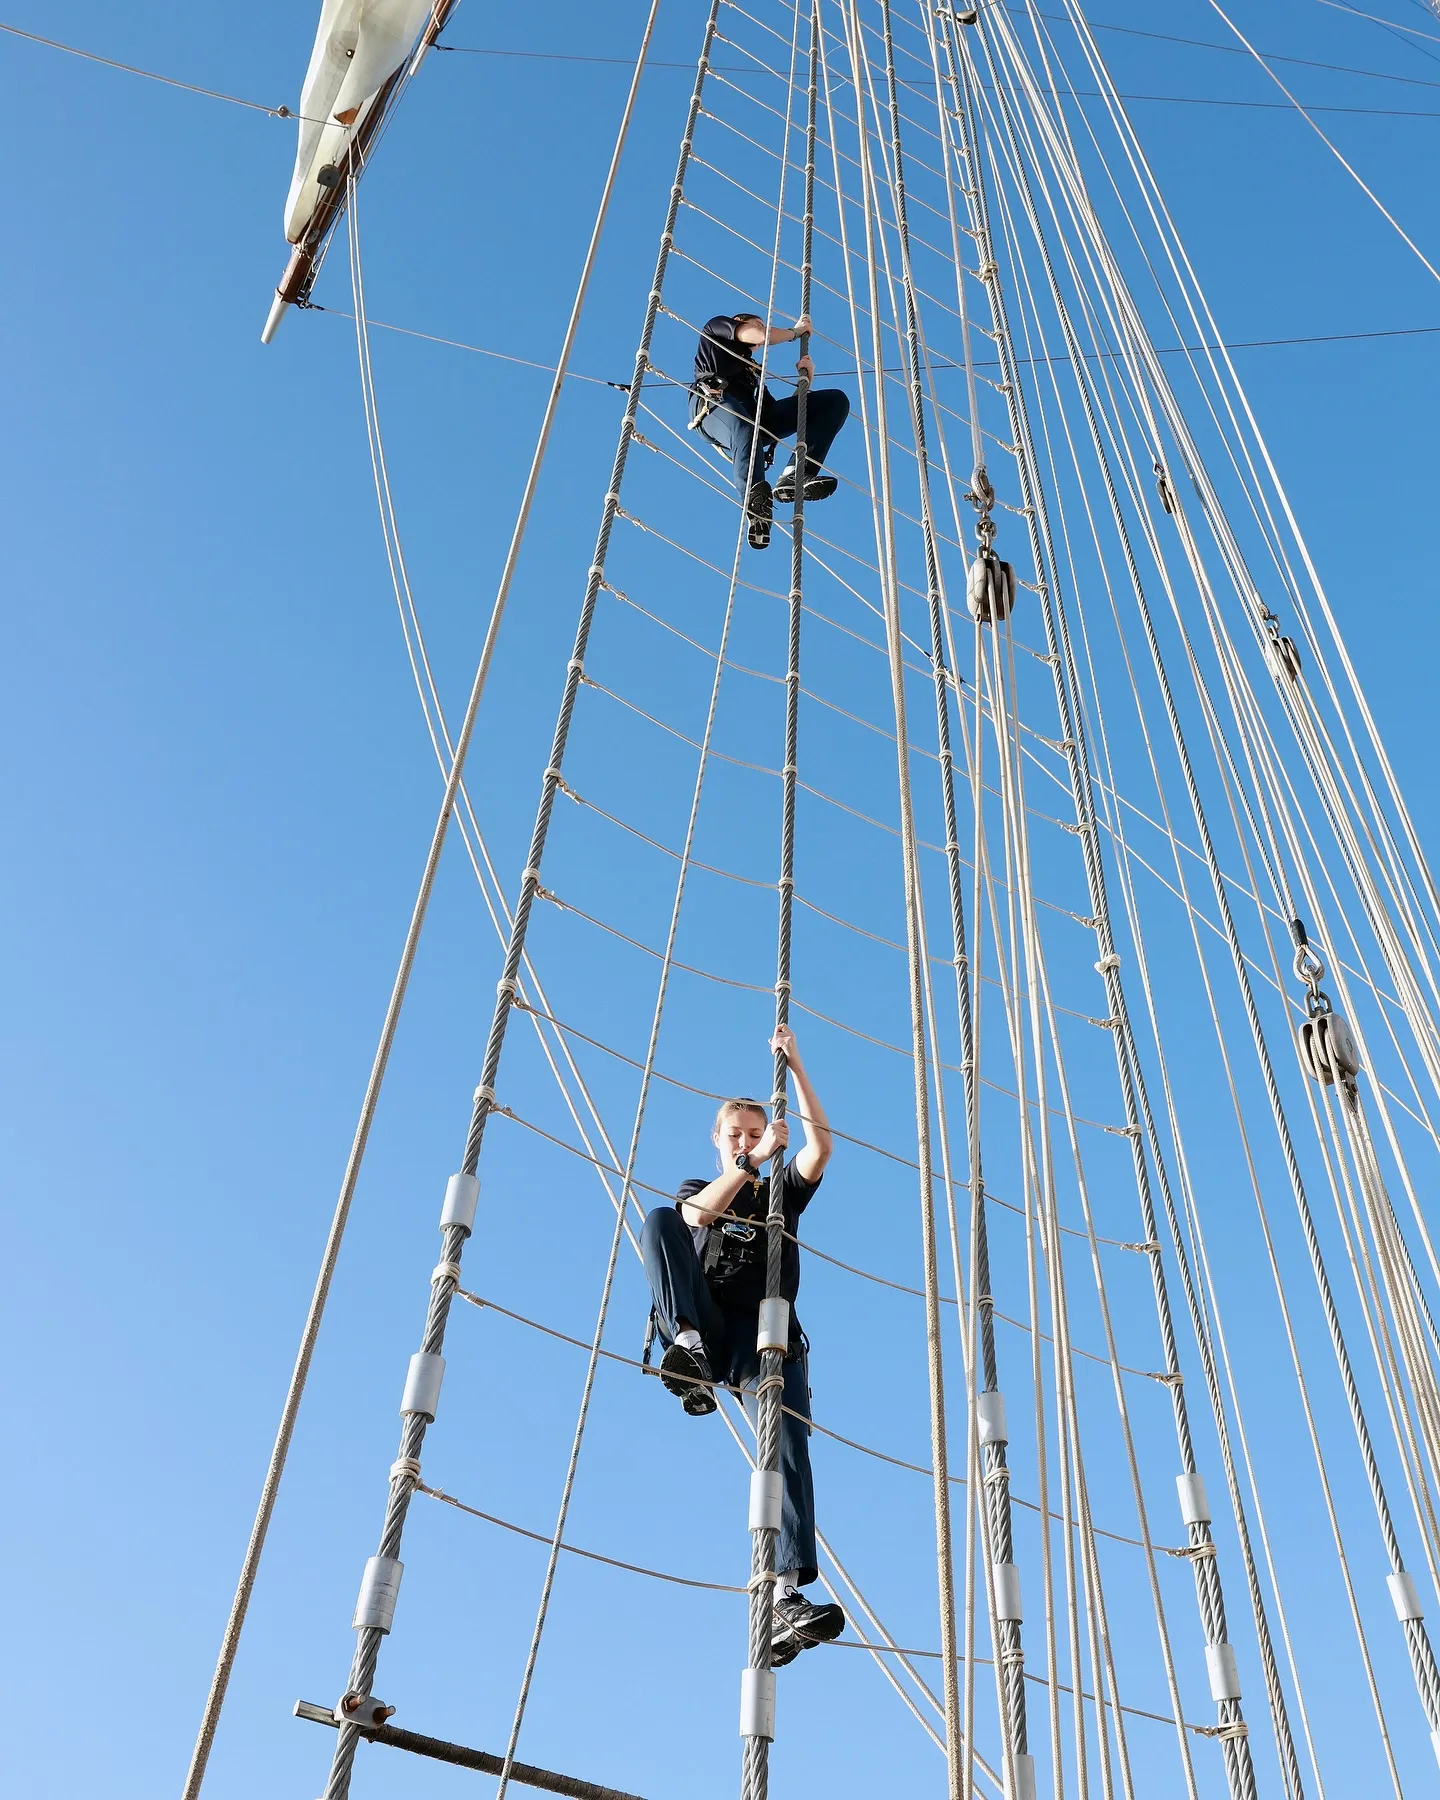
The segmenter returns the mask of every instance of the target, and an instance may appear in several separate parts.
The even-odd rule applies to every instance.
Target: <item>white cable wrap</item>
[[[445,1369],[444,1356],[417,1351],[410,1359],[400,1410],[401,1414],[421,1416],[433,1422],[436,1412]]]
[[[759,1670],[748,1667],[742,1671],[739,1734],[742,1738],[751,1737],[773,1742],[775,1734],[775,1676],[772,1670]]]
[[[783,1354],[788,1348],[790,1328],[790,1307],[788,1301],[780,1297],[762,1299],[759,1312],[757,1346],[758,1352],[775,1351]]]
[[[1212,1517],[1204,1478],[1197,1471],[1176,1476],[1176,1482],[1181,1514],[1184,1522],[1187,1526],[1210,1522]]]
[[[1241,1694],[1238,1667],[1233,1646],[1228,1642],[1206,1645],[1205,1653],[1211,1696],[1216,1703],[1238,1700]]]
[[[481,1183],[475,1175],[458,1172],[449,1176],[440,1221],[441,1231],[451,1226],[459,1226],[469,1234],[473,1229]]]
[[[1013,1783],[1007,1778],[1005,1791],[1007,1800],[1036,1800],[1035,1756],[1027,1753],[1018,1753],[1013,1757],[1014,1769]]]
[[[352,1629],[372,1628],[388,1634],[392,1628],[404,1565],[394,1557],[376,1556],[367,1559],[352,1622]]]
[[[1006,1444],[1009,1440],[1004,1395],[996,1389],[979,1393],[976,1397],[976,1412],[978,1440],[981,1445]]]
[[[759,1530],[779,1531],[781,1525],[783,1488],[781,1471],[756,1468],[751,1472],[748,1529],[753,1532]]]
[[[1400,1571],[1387,1574],[1386,1583],[1399,1621],[1418,1620],[1424,1617],[1424,1610],[1415,1581],[1409,1571]]]
[[[996,1617],[1003,1621],[1022,1622],[1023,1612],[1019,1568],[1013,1563],[993,1564]]]

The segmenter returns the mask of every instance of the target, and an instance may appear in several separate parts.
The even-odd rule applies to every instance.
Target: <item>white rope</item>
[[[1270,65],[1219,4],[1219,0],[1209,0],[1210,5],[1255,61],[1278,87],[1290,104],[1320,138],[1327,148],[1431,275],[1440,281],[1440,273],[1420,249],[1394,216],[1297,99]]]
[[[658,4],[655,0],[646,26],[559,361],[559,369],[548,402],[470,700],[460,732],[427,874],[426,898],[455,797],[503,611],[539,479],[563,381],[640,84]],[[492,1029],[480,1094],[491,1093],[506,1020],[505,987],[513,996],[524,950],[524,928],[528,913],[528,886],[513,920],[506,979]],[[342,1727],[333,1760],[325,1800],[346,1800],[357,1740],[355,1731]],[[383,1635],[375,1626],[360,1629],[351,1671],[351,1685],[357,1692],[368,1689]],[[404,1489],[392,1486],[382,1537],[382,1555],[398,1552],[409,1495]],[[442,1343],[450,1292],[443,1286],[432,1295],[425,1336],[426,1350],[438,1354]],[[405,1428],[404,1448],[417,1457],[427,1423],[422,1415],[408,1415]],[[457,1229],[448,1233],[447,1252],[458,1263],[466,1233]],[[593,603],[593,591],[588,591],[580,629],[581,647]],[[532,844],[530,867],[538,869],[543,836],[537,825],[537,843]],[[477,1098],[477,1118],[472,1120],[472,1139],[483,1126],[485,1101]],[[556,732],[559,737],[573,700],[573,678]],[[632,392],[623,431],[628,432],[639,393]],[[623,1208],[618,1211],[612,1269],[624,1220]],[[691,128],[704,70],[703,58],[692,105]],[[637,384],[644,362],[643,344],[635,376]],[[617,463],[622,470],[625,446],[623,437]],[[654,301],[647,316],[647,331],[654,317]],[[602,528],[600,559],[609,524]],[[561,749],[556,747],[551,760],[558,764]],[[466,1170],[474,1166],[467,1146]]]
[[[367,1084],[260,1497],[182,1793],[182,1800],[198,1800],[275,1506],[370,1131],[384,1079],[447,830],[454,807],[511,580],[545,458],[549,436],[584,303],[630,117],[627,106],[577,288],[552,387],[462,723]]]

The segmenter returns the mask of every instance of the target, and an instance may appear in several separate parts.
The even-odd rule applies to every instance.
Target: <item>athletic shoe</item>
[[[804,498],[807,503],[827,499],[835,493],[839,485],[836,477],[821,475],[812,475],[807,478],[804,488]],[[774,485],[773,496],[775,501],[784,504],[793,504],[796,497],[796,485],[794,471],[784,471]]]
[[[772,1667],[783,1667],[805,1649],[834,1640],[843,1632],[846,1622],[844,1612],[838,1604],[813,1605],[793,1586],[775,1600],[772,1633]]]
[[[747,497],[746,508],[748,531],[748,541],[751,547],[757,550],[767,548],[770,541],[773,510],[773,496],[771,487],[768,481],[761,479],[752,483]]]
[[[717,1410],[718,1403],[712,1387],[713,1374],[703,1348],[694,1351],[674,1343],[665,1352],[660,1365],[660,1377],[667,1391],[681,1398],[684,1409],[691,1416],[705,1416]]]

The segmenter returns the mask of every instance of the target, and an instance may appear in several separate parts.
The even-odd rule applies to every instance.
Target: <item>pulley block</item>
[[[1293,681],[1298,681],[1301,675],[1302,663],[1298,648],[1293,640],[1287,636],[1280,636],[1271,640],[1271,650],[1275,661],[1280,671]]]
[[[967,587],[968,606],[972,617],[980,624],[994,623],[1007,617],[1014,606],[1015,580],[1013,565],[1000,559],[988,547],[980,550],[970,568]]]
[[[1333,1011],[1323,1011],[1303,1022],[1297,1031],[1301,1060],[1308,1073],[1318,1082],[1327,1085],[1353,1078],[1361,1069],[1359,1050],[1354,1035],[1343,1016]]]

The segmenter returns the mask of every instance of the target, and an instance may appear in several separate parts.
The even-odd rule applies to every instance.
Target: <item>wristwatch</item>
[[[743,1152],[735,1157],[735,1167],[753,1180],[758,1178],[758,1171],[746,1152]]]

